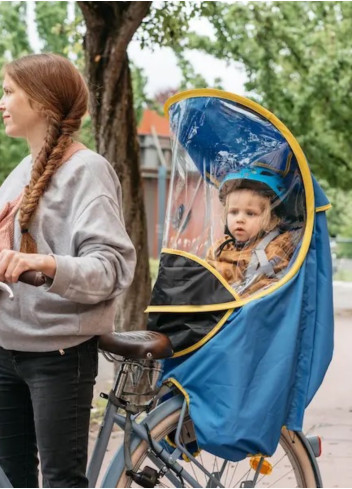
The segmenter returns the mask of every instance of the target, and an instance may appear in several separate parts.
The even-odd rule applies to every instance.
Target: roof
[[[166,117],[160,115],[155,111],[148,109],[146,109],[143,114],[142,119],[139,125],[138,130],[138,134],[145,135],[152,134],[152,127],[154,127],[156,132],[158,136],[163,136],[168,137],[170,136],[169,123]]]

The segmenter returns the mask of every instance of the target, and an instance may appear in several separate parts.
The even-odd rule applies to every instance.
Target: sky
[[[146,90],[148,96],[152,96],[159,90],[170,88],[176,88],[181,80],[181,72],[177,65],[176,58],[173,52],[170,48],[156,48],[152,51],[147,49],[141,49],[138,41],[132,40],[129,46],[128,51],[129,56],[136,65],[144,69],[148,79]],[[187,59],[190,61],[196,72],[202,75],[208,83],[208,87],[213,87],[215,78],[221,78],[223,86],[225,90],[241,95],[245,95],[244,88],[244,84],[246,80],[246,76],[244,71],[239,63],[233,63],[229,64],[212,56],[196,51],[188,50],[186,54]],[[207,19],[193,19],[190,24],[190,28],[199,34],[214,38],[213,28]]]
[[[139,67],[143,68],[148,79],[146,90],[148,96],[153,96],[157,91],[169,88],[176,88],[181,80],[181,72],[177,65],[175,56],[170,48],[157,48],[153,51],[145,49],[142,50],[137,42],[133,41],[129,45],[128,53],[131,60]],[[196,72],[202,74],[208,83],[208,87],[213,87],[214,78],[219,77],[225,90],[235,93],[239,95],[244,95],[244,84],[246,77],[240,66],[236,66],[233,62],[229,67],[225,62],[208,55],[198,52],[189,51],[186,56],[191,62]]]
[[[146,48],[142,50],[139,44],[136,40],[132,40],[129,46],[128,51],[129,57],[138,67],[143,68],[148,80],[147,84],[145,88],[147,96],[152,97],[159,91],[171,88],[177,88],[181,81],[181,72],[177,65],[175,56],[170,48],[156,48],[152,51]],[[213,86],[215,78],[221,78],[223,86],[225,90],[241,95],[245,95],[244,88],[244,84],[246,77],[244,72],[239,64],[232,63],[229,65],[224,61],[219,60],[209,55],[194,51],[187,51],[186,56],[191,62],[196,72],[202,75],[206,79],[209,88]],[[28,1],[28,31],[32,46],[37,51],[39,49],[40,44],[34,21],[33,5],[34,1]],[[191,20],[191,26],[197,33],[211,37],[213,36],[212,27],[206,19]],[[73,2],[68,2],[69,10],[69,16],[73,16]]]

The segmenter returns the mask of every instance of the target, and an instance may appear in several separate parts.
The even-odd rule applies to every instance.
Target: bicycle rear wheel
[[[296,433],[283,429],[278,449],[272,457],[266,459],[272,467],[272,471],[270,475],[259,474],[255,487],[318,487],[319,478],[316,473],[314,462],[300,438]],[[246,487],[246,481],[253,480],[255,472],[250,468],[249,458],[239,462],[226,461],[202,450],[197,459],[211,474],[223,474],[218,479],[223,487]],[[175,430],[180,414],[180,408],[161,420],[155,427],[151,427],[151,435],[155,440],[160,441]],[[148,445],[145,441],[141,441],[132,452],[133,471],[139,471],[145,466],[156,467],[149,458]],[[192,462],[186,462],[180,459],[179,464],[199,483],[199,487],[215,487],[204,473]],[[139,487],[126,474],[124,469],[116,479],[116,487]],[[156,487],[173,487],[165,474]],[[190,486],[184,480],[186,488]]]

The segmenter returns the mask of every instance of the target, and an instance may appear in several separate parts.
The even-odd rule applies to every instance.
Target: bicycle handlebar
[[[30,271],[23,272],[19,277],[19,281],[36,287],[41,286],[45,283],[46,279],[44,274],[40,272],[32,271],[34,270],[28,270]]]
[[[45,276],[43,273],[34,271],[33,270],[29,270],[29,271],[24,272],[20,275],[19,280],[19,281],[36,287],[40,286],[44,284],[46,280]],[[12,289],[5,283],[0,281],[0,291],[5,291],[9,295],[9,299],[13,300],[14,296]]]

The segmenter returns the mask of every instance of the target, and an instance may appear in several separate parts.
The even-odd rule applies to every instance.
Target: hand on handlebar
[[[45,281],[45,275],[52,278],[55,276],[56,268],[55,258],[49,255],[37,254],[29,254],[18,252],[11,250],[4,250],[0,252],[0,281],[4,282],[13,283],[20,281],[34,285],[42,285]]]
[[[46,281],[45,275],[43,273],[34,271],[33,270],[29,270],[29,271],[24,272],[19,276],[18,281],[32,285],[37,287],[43,285]],[[9,299],[13,300],[14,296],[12,289],[5,283],[0,281],[0,292],[1,290],[8,293]]]

